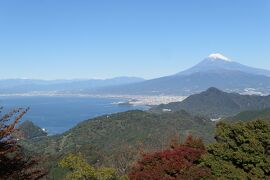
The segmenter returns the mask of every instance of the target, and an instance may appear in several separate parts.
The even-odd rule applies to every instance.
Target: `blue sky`
[[[31,78],[54,79],[89,78],[106,78],[125,75],[152,78],[176,73],[197,63],[209,54],[218,52],[238,62],[255,67],[270,69],[270,0],[264,0],[131,0],[0,0],[0,57],[1,65],[0,78]]]

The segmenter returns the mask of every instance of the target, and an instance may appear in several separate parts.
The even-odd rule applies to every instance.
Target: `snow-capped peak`
[[[207,57],[209,58],[217,60],[216,59],[227,61],[229,61],[230,63],[231,60],[223,55],[219,53],[214,53],[212,54],[211,54]]]

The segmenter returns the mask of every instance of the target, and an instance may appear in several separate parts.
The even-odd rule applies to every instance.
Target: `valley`
[[[226,122],[235,123],[244,120],[249,121],[261,119],[270,121],[269,110],[264,108],[270,108],[270,97],[242,95],[234,93],[227,93],[215,88],[210,88],[201,93],[190,96],[181,102],[177,102],[156,106],[149,110],[144,111],[134,110],[119,113],[109,114],[80,122],[76,126],[61,134],[50,136],[43,136],[32,138],[25,138],[20,141],[26,152],[30,154],[45,155],[45,159],[54,159],[49,162],[45,160],[46,167],[50,169],[50,177],[54,177],[63,171],[57,166],[57,162],[66,154],[80,152],[92,165],[113,167],[125,174],[132,166],[132,162],[137,159],[141,151],[148,152],[155,151],[169,147],[173,139],[180,139],[180,141],[190,134],[203,139],[204,143],[208,144],[214,142],[214,130],[217,124],[221,122]],[[212,122],[212,117],[219,117],[218,121]],[[164,108],[170,108],[171,111],[164,111]],[[124,165],[127,171],[121,171]],[[117,163],[121,158],[122,164]]]

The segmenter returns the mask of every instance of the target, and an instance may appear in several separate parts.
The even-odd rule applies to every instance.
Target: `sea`
[[[23,116],[22,122],[25,120],[30,120],[40,127],[46,129],[49,135],[59,134],[64,132],[73,127],[80,122],[86,120],[99,116],[104,115],[131,110],[145,110],[149,108],[146,106],[129,106],[119,105],[116,103],[126,101],[125,99],[113,98],[104,98],[82,97],[69,97],[65,96],[61,97],[47,96],[4,96],[0,98],[0,106],[4,108],[4,112],[7,112],[15,108],[25,108],[30,107],[30,109],[24,117]]]

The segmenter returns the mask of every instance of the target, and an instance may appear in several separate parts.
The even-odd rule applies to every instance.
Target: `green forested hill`
[[[240,113],[234,116],[230,117],[224,119],[224,121],[231,122],[246,121],[259,120],[265,120],[270,121],[270,108],[269,108],[262,110],[246,111]]]
[[[19,125],[18,130],[20,130],[13,134],[16,136],[20,139],[22,138],[25,139],[31,139],[41,137],[47,136],[48,135],[47,132],[43,131],[40,127],[36,126],[32,121],[27,120],[23,122],[23,123]]]
[[[268,108],[270,108],[270,96],[241,95],[234,93],[227,93],[219,90],[215,88],[210,88],[202,93],[189,96],[188,98],[181,102],[177,102],[166,104],[160,105],[150,110],[156,112],[160,112],[164,109],[170,109],[174,111],[184,110],[194,114],[207,116],[211,118],[216,118],[230,116],[235,115],[240,112],[250,110],[258,110]]]
[[[81,153],[87,160],[90,164],[98,166],[107,166],[117,168],[120,172],[125,173],[141,152],[159,150],[168,147],[172,140],[178,138],[183,139],[189,133],[203,138],[206,143],[213,142],[215,123],[206,118],[192,115],[183,110],[181,111],[165,113],[153,113],[137,110],[107,115],[84,121],[68,131],[59,135],[24,140],[20,142],[28,153],[41,155],[44,159],[44,164],[50,168],[50,177],[56,177],[60,178],[64,173],[57,166],[57,162],[64,156],[69,153]],[[234,122],[259,119],[270,120],[270,109],[242,112],[235,116],[224,120],[225,121]]]
[[[45,155],[52,159],[58,159],[69,152],[81,152],[91,164],[112,166],[120,169],[121,164],[127,164],[131,161],[140,153],[140,149],[147,150],[161,149],[170,144],[171,140],[179,136],[183,139],[189,133],[202,137],[203,137],[206,142],[211,142],[213,137],[214,123],[208,119],[201,117],[196,117],[191,115],[184,111],[181,111],[173,113],[154,114],[142,111],[135,110],[116,114],[103,116],[82,122],[75,127],[61,135],[29,140],[22,142],[27,151]],[[119,159],[126,162],[119,164]]]

